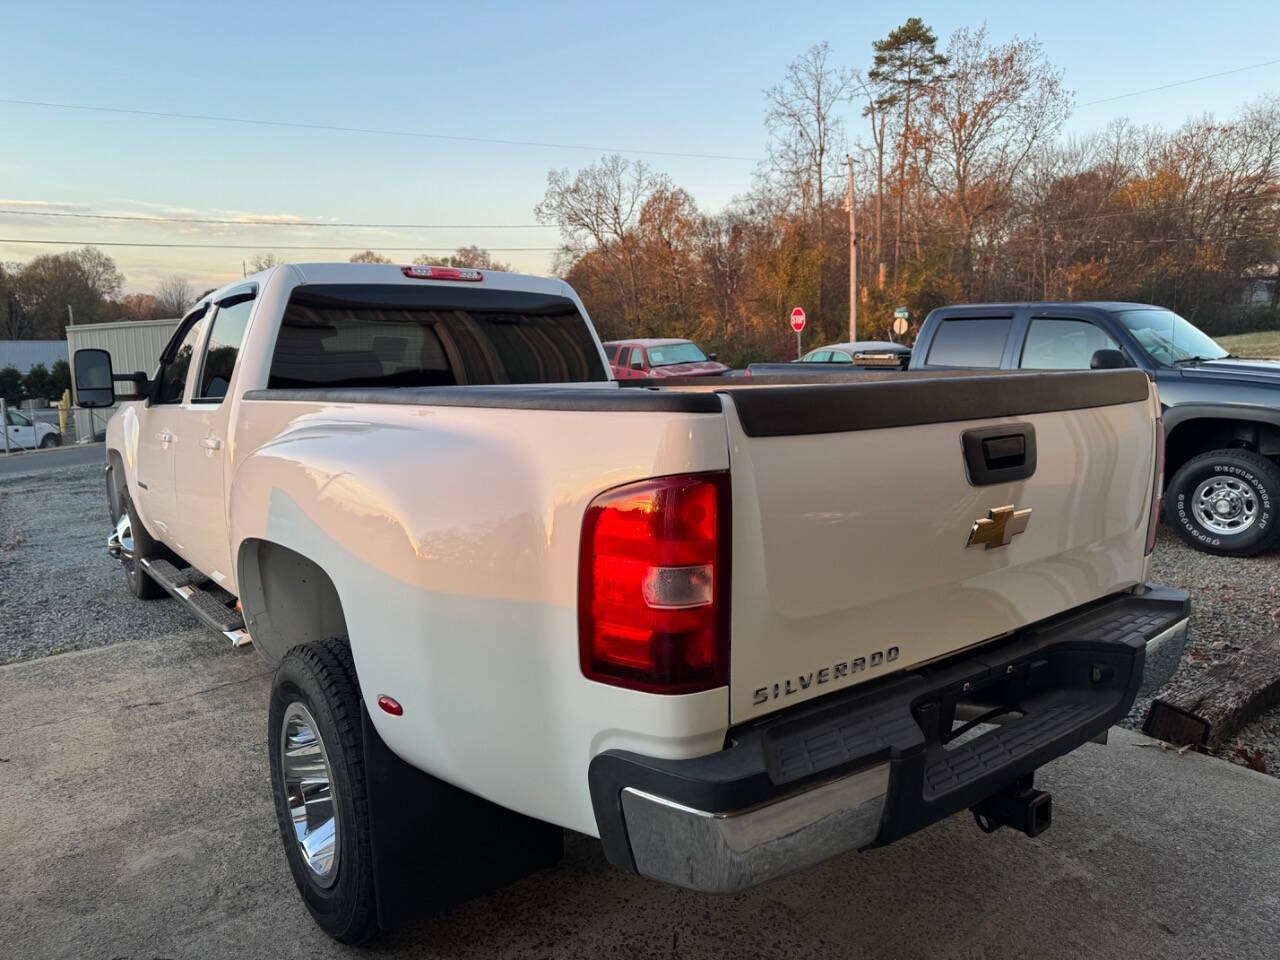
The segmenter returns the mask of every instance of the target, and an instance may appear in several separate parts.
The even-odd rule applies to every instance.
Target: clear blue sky
[[[223,2],[196,6],[169,3],[5,3],[0,98],[4,98],[628,148],[759,156],[764,152],[762,89],[778,80],[786,64],[810,45],[827,39],[837,60],[866,69],[872,42],[913,13],[922,16],[943,39],[956,27],[986,21],[993,39],[1035,35],[1081,103],[1280,57],[1280,3],[1115,2],[944,4],[853,3],[645,3],[293,4]],[[0,103],[0,206],[211,217],[280,216],[362,222],[530,223],[549,168],[583,166],[600,156],[590,151],[465,143],[50,109]],[[147,290],[163,275],[180,273],[202,287],[238,276],[242,257],[290,243],[350,243],[353,247],[554,247],[555,229],[399,231],[231,226],[164,226],[0,215],[0,238],[246,244],[248,250],[107,249],[125,271],[128,289]],[[1094,130],[1117,116],[1170,127],[1205,111],[1225,114],[1280,87],[1280,64],[1075,111],[1069,131]],[[745,161],[643,157],[691,192],[704,209],[716,210],[748,186],[754,164]],[[19,260],[63,248],[0,241],[0,260]],[[530,272],[549,269],[549,253],[496,253]],[[281,252],[288,260],[346,259],[347,251]],[[851,106],[847,124],[857,134],[860,120]]]

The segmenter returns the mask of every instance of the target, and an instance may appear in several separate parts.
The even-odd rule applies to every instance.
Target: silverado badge
[[[966,546],[985,544],[987,550],[997,547],[1006,546],[1011,542],[1012,537],[1025,531],[1032,512],[1031,508],[1017,510],[1013,504],[990,509],[988,518],[980,518],[973,523]]]

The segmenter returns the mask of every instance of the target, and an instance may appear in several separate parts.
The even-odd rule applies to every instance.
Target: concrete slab
[[[714,899],[623,875],[604,863],[597,841],[571,836],[563,865],[380,942],[379,957],[698,957],[1073,958],[1267,958],[1280,956],[1280,781],[1210,758],[1161,751],[1133,733],[1115,730],[1109,747],[1089,745],[1043,771],[1039,785],[1055,794],[1055,825],[1037,841],[1004,831],[987,838],[961,815],[889,848],[839,859],[739,896]],[[226,650],[211,636],[196,633],[139,641],[0,668],[0,800],[0,957],[318,958],[353,954],[318,932],[301,906],[284,864],[269,800],[265,748],[266,666],[253,652]]]

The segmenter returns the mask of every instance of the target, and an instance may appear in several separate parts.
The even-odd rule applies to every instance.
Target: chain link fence
[[[20,406],[11,406],[0,398],[0,456],[12,456],[37,450],[88,441],[100,437],[105,429],[105,415],[98,421],[91,419],[86,423],[81,423],[71,410],[63,410],[54,406],[25,403]]]

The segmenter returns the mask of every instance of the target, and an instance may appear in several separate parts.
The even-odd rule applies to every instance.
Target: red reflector
[[[407,266],[402,268],[403,275],[412,279],[448,280],[453,281],[483,281],[483,275],[481,271],[471,268],[462,268],[438,266]]]
[[[398,701],[391,697],[384,695],[380,695],[377,699],[378,706],[385,712],[393,716],[403,716],[403,707]]]
[[[729,486],[727,473],[704,473],[647,480],[606,491],[593,500],[585,513],[580,553],[579,611],[580,661],[583,674],[592,680],[654,693],[685,693],[726,685],[728,673],[728,626]]]

